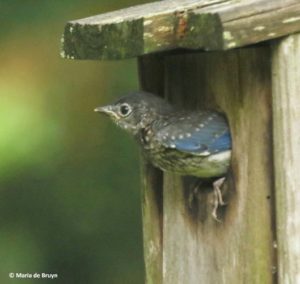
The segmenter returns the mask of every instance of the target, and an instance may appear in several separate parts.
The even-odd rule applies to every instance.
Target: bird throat
[[[153,133],[150,127],[145,127],[140,130],[140,134],[139,136],[140,142],[147,150],[147,148],[151,148],[151,139],[153,135]]]

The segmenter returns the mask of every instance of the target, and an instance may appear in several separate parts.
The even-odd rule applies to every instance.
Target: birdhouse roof
[[[66,24],[63,38],[62,57],[76,59],[120,59],[134,57],[154,52],[161,52],[178,48],[207,51],[216,50],[226,50],[267,41],[300,31],[300,0],[294,0],[179,0],[165,0],[136,6],[69,22]]]

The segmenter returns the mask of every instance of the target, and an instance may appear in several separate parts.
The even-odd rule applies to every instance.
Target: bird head
[[[121,98],[115,102],[111,104],[104,106],[98,107],[94,110],[97,112],[103,113],[109,116],[116,124],[130,133],[134,135],[151,123],[160,116],[172,109],[168,103],[162,99],[150,93],[142,92],[135,92]]]

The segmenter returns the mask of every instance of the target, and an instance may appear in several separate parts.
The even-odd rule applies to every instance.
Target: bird
[[[98,107],[93,111],[103,113],[110,117],[114,123],[132,135],[141,147],[144,155],[153,165],[163,171],[175,173],[184,176],[193,176],[202,179],[213,178],[214,202],[212,215],[218,222],[217,211],[219,205],[226,205],[222,197],[221,188],[226,178],[230,165],[232,144],[230,130],[226,117],[220,112],[209,110],[205,110],[189,111],[177,108],[170,104],[162,98],[154,94],[143,91],[134,91],[120,98],[112,104]]]

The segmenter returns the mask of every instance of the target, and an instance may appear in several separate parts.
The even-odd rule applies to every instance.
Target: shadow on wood
[[[187,213],[187,217],[191,223],[191,226],[198,226],[197,223],[200,222],[204,223],[208,219],[212,219],[212,214],[214,202],[215,197],[213,191],[213,187],[212,183],[217,179],[200,180],[202,179],[191,177],[182,177],[182,187],[184,191],[184,199]],[[235,193],[234,181],[231,170],[227,175],[226,180],[221,189],[223,200],[227,204],[223,206],[219,205],[217,212],[218,219],[222,222],[225,222],[226,214],[229,209],[231,201]]]

